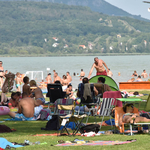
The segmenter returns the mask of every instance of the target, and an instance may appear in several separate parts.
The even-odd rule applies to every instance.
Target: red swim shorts
[[[103,75],[107,76],[107,74],[106,70],[102,72],[97,72],[96,75],[98,76],[99,75]]]

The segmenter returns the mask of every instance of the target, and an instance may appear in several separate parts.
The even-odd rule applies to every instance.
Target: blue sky
[[[142,1],[143,0],[104,0],[115,6],[117,6],[117,7],[122,9],[130,13],[130,14],[137,15],[141,15],[141,17],[145,18],[150,19],[150,12],[148,12],[148,8],[150,7],[150,4],[146,3],[143,3],[144,0]],[[145,0],[146,1],[150,1],[150,0]]]

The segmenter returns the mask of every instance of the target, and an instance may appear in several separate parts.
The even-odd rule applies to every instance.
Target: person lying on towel
[[[141,117],[139,114],[135,113],[133,113],[134,109],[134,105],[132,103],[128,103],[130,104],[126,104],[123,108],[123,111],[126,113],[124,114],[121,116],[120,115],[120,119],[119,122],[120,120],[119,124],[122,124],[122,122],[125,123],[131,123],[146,122],[150,122],[150,119],[144,118],[146,117]]]

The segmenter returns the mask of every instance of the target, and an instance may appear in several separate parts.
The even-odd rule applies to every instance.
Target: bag
[[[144,113],[139,115],[142,117],[146,117],[144,118],[150,119],[150,115],[148,113]]]
[[[40,116],[41,117],[37,120],[46,120],[49,115],[49,114],[46,110],[42,109],[39,114]]]
[[[93,131],[93,132],[98,133],[100,126],[101,125],[95,124],[90,124],[85,126],[84,126],[80,128],[80,132],[81,134]]]
[[[12,131],[8,126],[4,125],[0,125],[0,133],[12,132]]]
[[[59,117],[58,115],[54,115],[53,114],[52,119],[49,120],[46,125],[46,128],[41,128],[41,130],[59,130],[60,126]]]

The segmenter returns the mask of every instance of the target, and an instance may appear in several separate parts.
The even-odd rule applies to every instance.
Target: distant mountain
[[[56,54],[58,55],[63,54],[67,55],[69,54],[102,53],[150,53],[150,23],[127,17],[111,16],[96,12],[92,11],[89,7],[77,6],[47,2],[37,2],[15,1],[0,1],[0,54],[7,55],[29,55],[42,54],[49,55]]]
[[[104,0],[0,0],[1,1],[29,1],[46,2],[59,3],[69,5],[80,6],[84,6],[88,7],[93,11],[105,14],[112,16],[124,16],[129,17],[140,20],[150,22],[150,20],[143,18],[139,15],[133,15],[113,5],[112,5]]]
[[[132,15],[129,13],[113,5],[112,5],[104,0],[43,0],[46,1],[56,3],[61,3],[69,5],[85,6],[92,8],[91,9],[91,10],[97,12],[113,16],[123,16],[132,17],[132,18],[141,20],[146,21],[150,21],[150,20],[142,18],[140,15]],[[37,1],[41,1],[39,0],[34,0]]]

